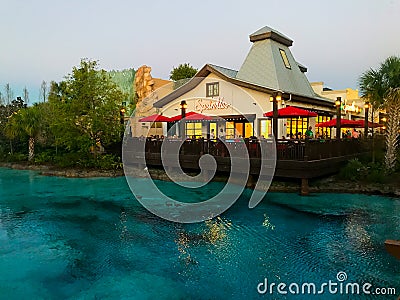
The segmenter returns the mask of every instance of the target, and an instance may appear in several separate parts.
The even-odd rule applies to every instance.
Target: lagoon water
[[[284,299],[291,295],[278,295],[276,288],[273,294],[258,295],[257,285],[267,279],[269,283],[294,283],[313,282],[318,286],[330,280],[336,282],[338,272],[345,272],[347,277],[344,283],[371,283],[373,287],[394,287],[400,295],[400,262],[386,253],[383,244],[385,238],[400,239],[400,200],[376,196],[339,194],[321,194],[303,197],[294,194],[268,193],[262,203],[252,210],[246,207],[251,191],[246,191],[235,205],[220,217],[209,222],[183,225],[164,221],[146,211],[133,197],[124,178],[71,179],[41,176],[31,171],[0,169],[0,299],[263,299]],[[296,295],[295,299],[371,299],[375,296],[330,294],[326,289],[324,295]],[[195,200],[220,189],[223,183],[211,183],[201,193],[191,192],[183,195]],[[182,195],[172,183],[158,182],[159,186],[172,195]],[[395,296],[376,296],[377,299],[395,299]]]

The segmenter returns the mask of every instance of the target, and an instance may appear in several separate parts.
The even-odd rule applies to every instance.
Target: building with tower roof
[[[293,43],[291,39],[278,31],[266,26],[249,35],[251,47],[239,70],[235,70],[213,64],[205,64],[190,81],[154,103],[154,107],[166,116],[173,116],[179,113],[179,105],[184,101],[187,105],[187,112],[191,111],[222,118],[225,122],[218,121],[215,125],[211,122],[205,122],[193,129],[194,125],[190,125],[190,133],[197,137],[206,136],[212,129],[216,132],[223,131],[228,137],[272,136],[272,120],[264,116],[264,113],[272,111],[273,107],[270,99],[279,93],[282,100],[278,102],[278,109],[287,106],[292,106],[309,110],[317,113],[318,117],[311,118],[305,117],[296,117],[278,120],[278,138],[299,132],[304,134],[309,126],[314,127],[316,122],[326,121],[332,118],[335,113],[334,100],[318,95],[313,89],[306,76],[307,68],[295,59],[290,49]]]

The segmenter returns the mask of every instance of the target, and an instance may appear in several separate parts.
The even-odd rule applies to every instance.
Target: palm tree
[[[400,127],[400,88],[391,88],[387,95],[385,99],[385,105],[388,117],[387,122],[386,143],[387,149],[385,157],[385,165],[389,171],[393,171],[396,167],[397,155],[397,151],[398,143],[397,143]]]
[[[362,97],[368,100],[372,106],[374,110],[383,107],[383,102],[385,92],[382,77],[380,70],[375,70],[371,68],[371,69],[367,71],[362,74],[359,80],[359,84],[362,95]]]
[[[34,157],[35,153],[35,141],[41,131],[42,128],[41,123],[41,116],[40,111],[38,106],[33,106],[33,107],[23,110],[22,117],[22,127],[26,134],[28,135],[29,139],[28,148],[29,146],[28,157],[28,161],[32,161]]]
[[[28,149],[28,161],[32,161],[34,157],[35,153],[35,141],[42,129],[41,114],[40,108],[37,104],[32,107],[21,109],[10,117],[10,121],[8,122],[6,130],[7,134],[10,138],[14,138],[18,136],[25,135],[29,136]]]
[[[359,80],[359,84],[362,97],[368,100],[372,105],[374,109],[382,108],[386,109],[388,116],[386,135],[386,148],[385,163],[387,171],[391,172],[395,168],[397,149],[397,137],[399,128],[400,114],[399,90],[400,86],[400,57],[394,56],[390,56],[382,63],[381,63],[379,68],[375,70],[372,68],[362,74]]]

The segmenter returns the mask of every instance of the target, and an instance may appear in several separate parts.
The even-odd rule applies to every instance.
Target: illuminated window
[[[163,126],[161,122],[155,122],[151,124],[151,129],[149,131],[148,135],[155,135],[153,136],[159,135],[159,136],[163,134]]]
[[[202,137],[202,123],[197,122],[195,123],[186,123],[186,136],[189,138],[198,138]]]
[[[272,131],[271,120],[261,120],[260,122],[261,132],[260,137],[263,136],[265,137],[263,138],[267,138],[272,136]]]
[[[153,124],[152,122],[151,128],[162,128],[162,122],[154,122]]]
[[[308,128],[308,118],[289,118],[291,119],[287,119],[286,128],[287,137],[294,135],[295,138],[298,134],[299,133],[303,136]]]
[[[235,137],[238,138],[242,138],[243,136],[243,123],[235,123]]]
[[[315,129],[317,138],[318,137],[325,138],[331,138],[332,133],[332,129],[328,127],[316,127]],[[330,116],[326,116],[320,115],[316,117],[316,124],[326,122],[332,119]]]
[[[209,133],[211,138],[211,134],[213,131],[214,135],[214,138],[218,137],[217,136],[217,123],[210,123],[209,130],[210,128],[210,132]]]
[[[251,123],[245,123],[245,133],[244,137],[247,138],[251,137],[252,135],[253,137],[253,124]]]
[[[235,126],[234,122],[226,122],[226,139],[231,139],[235,138]]]
[[[219,95],[219,83],[217,82],[213,82],[215,83],[207,83],[206,86],[206,97],[220,96]]]
[[[287,56],[285,50],[281,49],[279,49],[281,56],[283,60],[284,64],[286,68],[291,69],[291,67]]]

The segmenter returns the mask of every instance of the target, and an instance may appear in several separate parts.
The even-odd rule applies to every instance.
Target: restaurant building
[[[315,92],[319,95],[326,98],[332,99],[333,101],[337,99],[337,97],[341,97],[341,114],[343,119],[354,120],[365,120],[365,107],[366,99],[360,97],[358,89],[344,88],[346,89],[335,90],[324,86],[324,82],[312,82],[311,85]],[[373,122],[379,124],[385,125],[386,121],[386,111],[383,109],[374,109],[376,110],[369,109],[368,119]],[[322,130],[326,128],[320,128],[317,130]],[[382,127],[378,130],[380,130],[384,127]]]
[[[334,100],[318,95],[311,86],[306,76],[307,68],[296,61],[290,49],[293,43],[291,39],[279,32],[266,26],[250,35],[251,47],[247,56],[239,69],[235,70],[211,64],[207,64],[187,83],[157,101],[153,105],[163,116],[174,117],[181,113],[181,103],[186,103],[186,113],[193,112],[208,116],[217,116],[221,118],[218,122],[199,120],[192,122],[187,122],[185,126],[186,136],[191,137],[209,137],[210,132],[223,133],[227,138],[259,136],[269,137],[272,133],[272,122],[271,118],[264,117],[264,114],[273,110],[273,101],[277,101],[278,109],[289,106],[306,109],[317,113],[318,117],[295,117],[278,120],[278,138],[286,137],[291,134],[300,133],[304,134],[308,127],[312,126],[314,131],[316,121],[326,121],[332,118],[335,112]],[[171,124],[164,123],[164,135]]]

